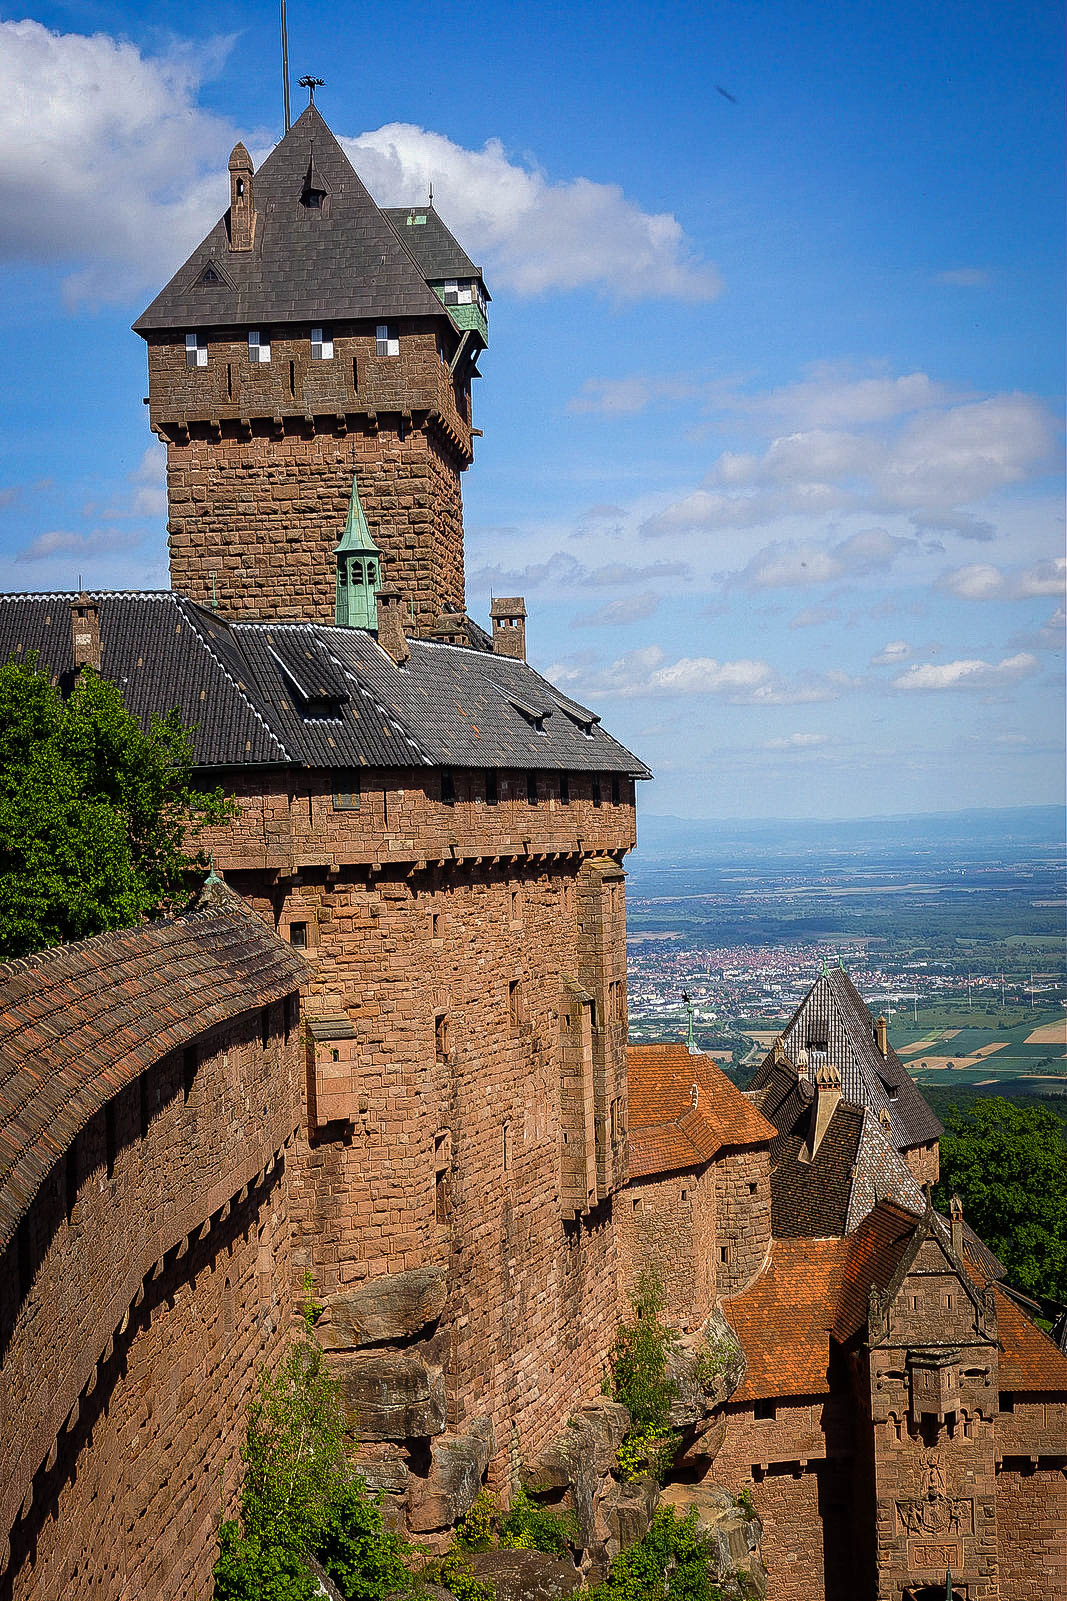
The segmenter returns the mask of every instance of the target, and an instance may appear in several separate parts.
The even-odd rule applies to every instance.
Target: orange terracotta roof
[[[709,1057],[691,1054],[684,1044],[629,1046],[627,1054],[628,1071],[630,1179],[658,1173],[688,1169],[708,1163],[722,1148],[768,1144],[777,1132]]]
[[[1001,1391],[1067,1392],[1067,1359],[1050,1337],[1034,1324],[1021,1307],[998,1287],[994,1286],[997,1308],[998,1332],[1003,1351],[999,1365]]]
[[[847,1237],[848,1251],[839,1298],[833,1322],[834,1333],[839,1340],[847,1340],[866,1325],[868,1296],[872,1283],[883,1291],[891,1279],[920,1221],[915,1214],[893,1202],[885,1200],[876,1205],[854,1232]]]
[[[737,1334],[747,1359],[746,1377],[732,1399],[739,1401],[786,1396],[828,1394],[829,1334],[851,1243],[847,1238],[830,1240],[786,1239],[773,1241],[769,1266],[746,1291],[723,1304],[727,1321]]]

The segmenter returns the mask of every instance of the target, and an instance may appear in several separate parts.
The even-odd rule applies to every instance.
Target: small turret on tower
[[[243,143],[238,141],[231,154],[228,165],[230,181],[229,247],[231,251],[250,251],[253,247],[256,218],[254,204],[253,167],[250,155]]]
[[[377,594],[381,581],[380,553],[370,533],[360,499],[356,479],[354,475],[348,516],[342,538],[335,550],[336,566],[336,599],[335,618],[337,626],[370,629],[378,628]]]

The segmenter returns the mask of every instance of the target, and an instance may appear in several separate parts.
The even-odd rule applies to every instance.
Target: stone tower
[[[170,563],[173,587],[232,616],[333,622],[340,617],[342,541],[356,481],[368,547],[381,553],[380,581],[402,594],[415,634],[427,635],[444,609],[464,609],[461,473],[472,461],[471,383],[487,341],[486,294],[480,273],[430,206],[384,211],[375,204],[316,108],[310,105],[257,172],[241,143],[229,158],[230,208],[134,325],[148,345],[150,422],[167,447]]]

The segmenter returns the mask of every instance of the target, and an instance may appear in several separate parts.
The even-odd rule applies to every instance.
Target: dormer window
[[[208,349],[198,333],[187,333],[185,337],[186,357],[186,364],[189,369],[206,367],[208,363]]]
[[[395,326],[386,324],[376,325],[376,355],[383,357],[394,357],[399,355],[399,340]]]
[[[313,327],[311,331],[311,359],[315,361],[332,360],[334,354],[332,337],[328,329]]]
[[[248,330],[248,351],[250,364],[269,363],[271,358],[271,352],[269,336],[263,336],[259,330]]]

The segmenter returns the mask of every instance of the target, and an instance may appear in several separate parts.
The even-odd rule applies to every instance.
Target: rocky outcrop
[[[468,1560],[476,1577],[491,1584],[497,1601],[557,1601],[572,1594],[578,1587],[580,1577],[571,1560],[552,1556],[533,1550],[505,1550],[501,1549],[472,1554]]]
[[[361,1440],[389,1441],[436,1436],[444,1432],[446,1421],[446,1398],[442,1371],[414,1351],[384,1351],[366,1352],[333,1352],[329,1365],[352,1423]]]
[[[668,1356],[668,1374],[678,1387],[678,1393],[670,1412],[670,1425],[676,1429],[699,1428],[704,1425],[713,1409],[730,1399],[740,1385],[746,1370],[746,1360],[738,1339],[720,1312],[716,1310],[698,1333],[680,1337]]]
[[[465,1434],[443,1434],[433,1441],[431,1448],[431,1465],[427,1478],[411,1477],[409,1487],[408,1522],[413,1533],[427,1533],[452,1527],[469,1510],[482,1486],[482,1481],[495,1447],[492,1419],[487,1416],[472,1420]]]
[[[371,1491],[384,1493],[391,1496],[402,1496],[407,1490],[410,1469],[407,1454],[399,1446],[389,1443],[374,1444],[368,1447],[362,1442],[357,1461],[357,1470]]]
[[[595,1536],[593,1551],[598,1566],[605,1570],[619,1552],[640,1540],[648,1530],[659,1499],[659,1486],[653,1479],[646,1477],[624,1483],[612,1481],[597,1500]]]
[[[758,1517],[741,1505],[722,1486],[706,1481],[699,1484],[668,1484],[662,1492],[662,1504],[672,1506],[680,1518],[696,1510],[698,1531],[708,1539],[714,1553],[712,1579],[729,1595],[733,1595],[754,1593],[762,1598],[767,1592],[767,1571],[763,1563],[760,1547],[762,1525]],[[738,1577],[744,1582],[745,1590],[738,1588]]]
[[[587,1546],[595,1539],[596,1508],[616,1463],[617,1451],[630,1429],[630,1414],[624,1406],[606,1399],[597,1399],[586,1404],[571,1416],[565,1429],[532,1461],[523,1466],[522,1477],[525,1487],[533,1494],[565,1493],[565,1502],[577,1515],[582,1543]]]
[[[330,1297],[316,1325],[315,1333],[325,1350],[344,1350],[406,1339],[418,1334],[440,1319],[445,1309],[447,1294],[445,1268],[436,1266],[426,1266],[397,1273],[381,1275],[358,1286]]]

